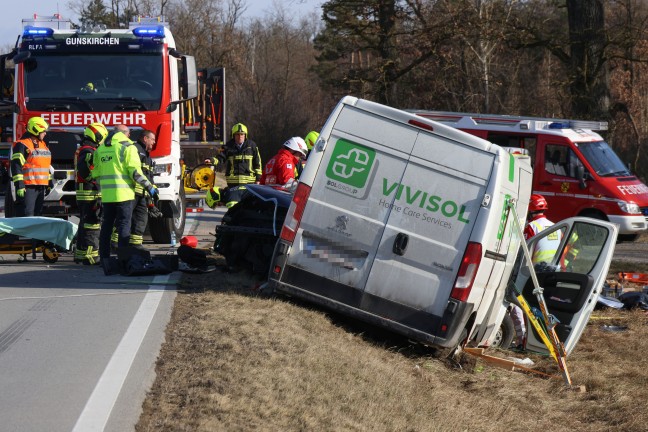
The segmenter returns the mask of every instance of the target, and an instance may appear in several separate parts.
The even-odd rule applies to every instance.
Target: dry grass
[[[466,355],[461,360],[462,367],[434,357],[432,350],[301,303],[283,298],[267,298],[257,294],[258,281],[243,273],[233,274],[216,272],[200,275],[184,275],[182,284],[186,291],[178,294],[172,318],[157,366],[157,379],[144,405],[144,412],[137,427],[138,431],[525,431],[533,430],[578,431],[644,431],[648,422],[648,414],[644,408],[648,370],[643,363],[643,353],[648,352],[648,316],[641,312],[597,311],[576,350],[568,360],[574,383],[587,386],[585,393],[566,390],[561,379],[550,380],[496,368]],[[557,375],[556,367],[546,358],[529,355],[540,369]],[[603,324],[625,325],[629,331],[619,333],[603,331]],[[508,356],[514,353],[500,351],[494,355]]]

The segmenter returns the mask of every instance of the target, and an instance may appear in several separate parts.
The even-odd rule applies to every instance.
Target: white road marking
[[[146,294],[139,308],[102,374],[76,423],[73,429],[74,432],[80,432],[103,431],[137,353],[148,330],[163,295],[165,291],[157,289],[149,289]],[[169,275],[155,276],[153,284],[168,281]]]

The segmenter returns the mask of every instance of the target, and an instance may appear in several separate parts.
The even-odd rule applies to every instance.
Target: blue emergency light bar
[[[51,28],[39,27],[38,27],[29,26],[25,27],[23,32],[23,36],[41,36],[48,37],[53,35],[53,29]]]
[[[569,123],[553,122],[548,125],[549,130],[550,129],[567,129],[571,128],[571,125]]]
[[[156,26],[138,27],[133,30],[133,35],[141,37],[164,37],[164,26]]]

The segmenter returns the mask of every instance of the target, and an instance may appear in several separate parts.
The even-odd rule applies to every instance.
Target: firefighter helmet
[[[214,187],[207,191],[205,201],[208,206],[208,207],[213,208],[221,201],[221,197],[220,188],[218,187]]]
[[[305,159],[308,149],[304,140],[300,137],[293,137],[284,142],[283,146],[293,151],[300,152]]]
[[[27,131],[31,134],[37,136],[41,133],[47,131],[49,127],[48,123],[40,116],[36,116],[29,119],[27,123]]]
[[[84,137],[86,137],[97,145],[102,144],[108,135],[108,130],[103,124],[98,122],[94,122],[86,127],[84,131]]]
[[[530,199],[529,210],[530,213],[535,212],[542,212],[548,210],[548,205],[546,200],[543,195],[537,194],[533,194]]]
[[[195,236],[189,235],[190,236],[186,236],[182,237],[181,242],[180,240],[181,245],[185,245],[192,248],[196,248],[198,244],[197,238]]]
[[[304,139],[305,142],[308,149],[308,150],[312,150],[313,147],[319,136],[319,133],[315,131],[312,131],[308,133]]]
[[[247,136],[248,135],[248,131],[246,126],[245,125],[241,123],[236,123],[232,128],[232,132],[231,130],[232,138],[235,134],[240,133],[242,133],[246,135]]]

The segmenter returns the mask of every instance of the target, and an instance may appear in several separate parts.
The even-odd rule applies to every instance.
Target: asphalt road
[[[135,277],[105,276],[100,268],[73,264],[72,254],[63,254],[57,263],[46,264],[40,256],[18,263],[19,255],[0,255],[0,397],[0,431],[133,431],[146,393],[153,381],[155,364],[172,308],[180,272],[164,275]],[[204,247],[209,246],[215,226],[223,212],[208,210],[204,213],[189,214],[186,231],[196,234]],[[155,253],[172,253],[170,246],[146,244]]]

